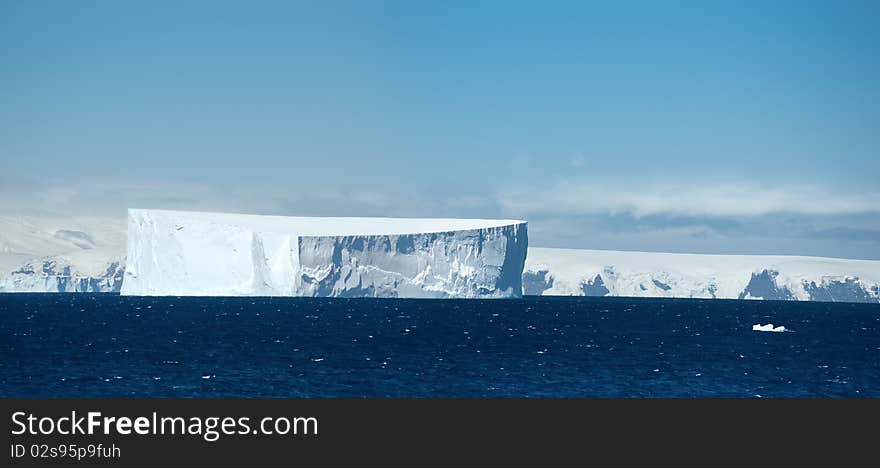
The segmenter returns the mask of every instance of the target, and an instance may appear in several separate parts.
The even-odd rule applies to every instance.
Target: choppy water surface
[[[0,294],[0,396],[32,397],[203,397],[226,396],[269,397],[627,397],[880,396],[880,305],[863,304],[604,298],[528,298],[521,300],[432,300],[257,298],[143,298],[96,294]],[[755,323],[782,325],[793,332],[779,333],[751,331]]]

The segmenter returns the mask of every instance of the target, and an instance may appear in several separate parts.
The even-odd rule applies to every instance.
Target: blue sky
[[[73,214],[103,212],[119,216],[128,205],[291,214],[489,217],[515,217],[529,220],[532,245],[666,251],[821,255],[880,259],[880,145],[880,5],[876,2],[316,2],[58,2],[4,1],[0,7],[0,209]]]

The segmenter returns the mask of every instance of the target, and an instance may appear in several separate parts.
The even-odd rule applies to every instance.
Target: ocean
[[[519,300],[426,300],[388,299],[127,297],[110,294],[0,294],[0,397],[880,397],[880,306],[873,304],[682,299],[529,297]],[[753,324],[782,325],[791,332],[756,332]]]

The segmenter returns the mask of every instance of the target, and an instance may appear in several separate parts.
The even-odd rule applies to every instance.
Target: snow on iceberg
[[[666,297],[789,300],[880,303],[880,261],[788,256],[718,255],[634,252],[542,248],[531,247],[529,252],[523,277],[524,295]]]
[[[439,298],[520,297],[522,290],[522,273],[527,251],[527,224],[517,220],[292,217],[133,209],[128,211],[128,232],[126,269],[121,291],[124,295],[268,296],[375,297],[432,297]]]
[[[54,255],[29,260],[19,265],[4,276],[0,276],[0,293],[11,292],[58,292],[62,293],[83,292],[119,292],[123,280],[124,260],[112,249],[87,249],[66,254]]]
[[[771,332],[789,332],[792,330],[787,329],[783,326],[774,327],[773,323],[769,323],[765,325],[757,324],[752,325],[752,331]]]
[[[0,216],[0,293],[19,292],[118,292],[122,284],[124,268],[124,221],[114,218],[46,218],[31,216]]]

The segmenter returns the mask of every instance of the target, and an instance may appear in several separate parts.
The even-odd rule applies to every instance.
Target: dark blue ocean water
[[[9,397],[505,397],[770,397],[789,396],[880,397],[880,305],[711,300],[600,298],[528,298],[521,300],[429,300],[261,298],[142,298],[95,294],[0,294],[0,396]],[[752,324],[770,322],[790,328],[794,333],[753,332]]]

